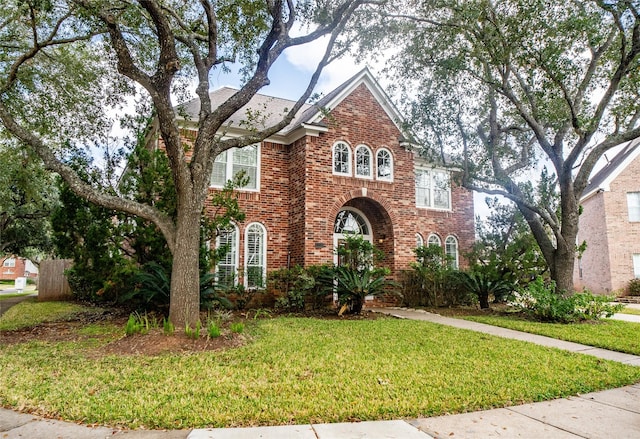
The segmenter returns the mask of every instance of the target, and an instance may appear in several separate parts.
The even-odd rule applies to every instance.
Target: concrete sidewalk
[[[92,427],[57,421],[0,409],[0,438],[13,439],[21,438],[40,439],[62,438],[77,439],[104,439],[108,438],[141,439],[329,439],[408,439],[453,438],[477,439],[486,438],[551,438],[566,439],[586,438],[593,439],[608,438],[625,439],[640,438],[640,383],[631,386],[567,398],[505,408],[455,415],[406,420],[245,428],[178,430],[180,431],[124,431],[103,427]],[[640,366],[640,356],[629,355],[468,321],[444,317],[419,310],[384,308],[375,311],[403,318],[427,321],[558,348],[633,365]]]

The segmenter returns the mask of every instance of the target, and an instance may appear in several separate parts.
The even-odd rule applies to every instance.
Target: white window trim
[[[374,160],[378,161],[374,156],[372,151],[367,145],[361,144],[355,148],[354,161],[355,169],[354,173],[357,178],[373,180],[373,174],[375,165],[374,164]],[[362,149],[367,150],[369,157],[369,175],[364,175],[358,174],[358,162],[357,164],[358,156],[358,151]]]
[[[436,233],[431,233],[428,238],[427,240],[427,244],[428,246],[433,245],[437,245],[442,248],[442,240],[439,235],[435,234]],[[432,238],[436,238],[438,242],[437,244],[431,243]]]
[[[376,152],[375,156],[376,170],[376,179],[380,181],[391,182],[394,180],[394,159],[393,155],[389,149],[385,148],[379,148]],[[389,154],[390,162],[390,175],[387,177],[380,177],[378,173],[378,154],[381,152],[386,152]]]
[[[233,265],[235,268],[235,272],[234,277],[233,286],[237,286],[238,284],[239,256],[239,251],[240,247],[239,244],[240,238],[239,229],[234,223],[229,226],[234,229],[235,235],[235,256],[233,261]],[[217,274],[219,270],[220,261],[217,262],[215,271],[216,275],[216,283],[218,280]],[[216,248],[220,247],[220,238],[219,235],[216,239]],[[228,250],[232,251],[233,249]]]
[[[257,148],[256,184],[256,188],[249,188],[245,187],[236,189],[237,191],[252,192],[260,192],[261,177],[261,143],[255,143],[257,144],[245,145],[248,146],[256,146]],[[243,148],[232,148],[225,151],[227,155],[226,167],[225,174],[226,178],[225,183],[230,180],[233,176],[233,162],[232,155],[233,151]],[[210,187],[219,189],[223,188],[223,185],[213,184],[210,180]]]
[[[261,256],[263,263],[262,270],[263,282],[263,286],[258,288],[263,290],[266,286],[267,260],[267,231],[263,224],[256,222],[252,222],[246,226],[245,230],[244,239],[244,279],[243,283],[246,288],[250,288],[248,284],[249,279],[247,274],[249,266],[248,264],[249,248],[249,238],[248,240],[249,229],[253,226],[258,226],[261,230],[263,238],[263,244],[261,250]]]
[[[348,176],[352,176],[352,169],[353,153],[351,147],[347,142],[343,141],[338,141],[333,145],[332,150],[332,154],[331,167],[333,175]],[[347,164],[348,170],[346,173],[340,172],[335,171],[335,162],[336,148],[340,145],[344,145],[347,147],[348,155]]]
[[[418,247],[420,247],[424,246],[425,241],[420,233],[416,233],[416,246]]]
[[[16,259],[14,258],[6,258],[3,263],[3,267],[10,268],[15,268],[16,264]]]
[[[458,269],[459,267],[459,243],[458,239],[454,236],[453,235],[449,235],[445,240],[445,245],[444,249],[445,253],[446,256],[450,256],[447,251],[447,246],[449,241],[452,240],[455,242],[455,257],[453,261],[453,268]]]
[[[420,171],[424,171],[429,172],[430,178],[431,179],[429,188],[430,192],[430,198],[431,206],[422,205],[418,203],[417,188],[414,177],[414,194],[416,201],[416,207],[421,209],[425,209],[448,212],[452,211],[452,199],[451,176],[450,172],[447,170],[438,168],[420,167],[416,167],[414,173],[414,174]],[[448,190],[448,208],[437,207],[433,206],[435,197],[434,196],[433,172],[443,172],[447,174],[449,183]]]

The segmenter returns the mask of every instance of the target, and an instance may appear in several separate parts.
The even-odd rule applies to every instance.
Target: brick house
[[[236,281],[248,287],[258,287],[268,271],[298,265],[304,266],[334,262],[334,250],[345,233],[356,232],[385,252],[384,264],[394,272],[407,268],[415,258],[413,251],[417,244],[436,243],[454,258],[456,266],[465,267],[467,263],[462,256],[472,245],[474,238],[474,213],[472,192],[455,185],[448,170],[435,166],[421,158],[403,130],[400,115],[368,70],[366,68],[313,105],[305,105],[287,128],[259,144],[231,150],[217,156],[211,178],[211,190],[214,191],[239,170],[246,170],[250,183],[238,193],[246,219],[222,236],[217,244],[228,244],[231,250],[218,267],[218,272],[235,276]],[[231,119],[223,135],[232,136],[244,133],[247,118],[267,126],[280,119],[293,102],[257,94],[248,105],[251,110],[241,109]],[[194,136],[199,105],[196,100],[182,105],[182,133],[185,137]],[[235,93],[235,89],[223,88],[211,93],[212,103],[223,102]],[[213,214],[209,205],[206,212]]]
[[[574,273],[574,285],[578,288],[585,287],[596,293],[607,294],[623,290],[629,281],[634,278],[640,278],[640,178],[640,139],[635,139],[627,144],[607,165],[593,176],[581,199],[583,210],[579,224],[578,243],[586,242],[587,246],[582,257],[576,261]]]
[[[38,269],[30,260],[12,255],[0,259],[0,280],[14,280],[18,277],[36,278],[38,274]]]

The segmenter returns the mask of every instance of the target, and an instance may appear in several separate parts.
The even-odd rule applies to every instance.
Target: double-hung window
[[[446,237],[445,246],[445,253],[448,258],[450,267],[454,269],[458,269],[459,264],[458,253],[458,242],[456,238],[452,236]]]
[[[266,283],[266,230],[260,223],[252,223],[246,228],[245,245],[245,284],[247,288],[263,288]]]
[[[242,148],[232,148],[218,155],[215,160],[211,177],[211,186],[216,187],[223,187],[227,181],[232,179],[239,172],[244,171],[246,177],[248,177],[248,183],[241,189],[252,190],[259,190],[259,166],[260,148],[258,144],[246,146]]]
[[[627,201],[629,221],[632,222],[640,222],[640,192],[627,192]]]
[[[446,171],[430,169],[417,169],[415,181],[416,183],[416,206],[421,207],[440,209],[450,209],[451,190],[449,173]]]
[[[220,259],[216,267],[217,282],[221,287],[230,288],[236,285],[237,280],[238,262],[238,230],[236,226],[232,225],[227,229],[221,232],[216,241],[216,249],[222,249],[224,254]]]

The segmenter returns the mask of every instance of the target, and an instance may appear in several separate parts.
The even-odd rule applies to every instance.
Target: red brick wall
[[[14,257],[15,265],[14,267],[4,267],[4,261],[11,258],[4,258],[0,259],[0,280],[14,280],[18,277],[23,277],[25,273],[26,260],[22,258],[18,258]],[[34,273],[28,277],[34,277],[38,274]]]
[[[245,223],[238,225],[240,230],[240,268],[244,265],[244,229],[248,223],[258,221],[267,228],[267,268],[272,270],[295,264],[307,265],[333,262],[333,226],[337,213],[345,206],[356,208],[364,214],[372,225],[374,243],[387,254],[384,264],[393,270],[405,269],[414,260],[415,234],[419,232],[426,241],[430,233],[438,233],[444,246],[445,238],[451,234],[458,239],[461,266],[467,265],[462,256],[472,245],[474,237],[474,217],[472,192],[454,186],[452,193],[452,208],[449,212],[415,208],[415,195],[414,153],[400,146],[401,133],[364,84],[360,85],[335,108],[331,109],[331,116],[324,121],[330,130],[315,137],[306,137],[288,146],[264,142],[261,149],[260,192],[241,192],[240,201],[246,215]],[[375,170],[375,154],[378,149],[384,147],[393,154],[394,177],[392,182],[332,175],[332,149],[336,141],[345,141],[351,148],[353,169],[356,145],[364,144],[370,148]]]

